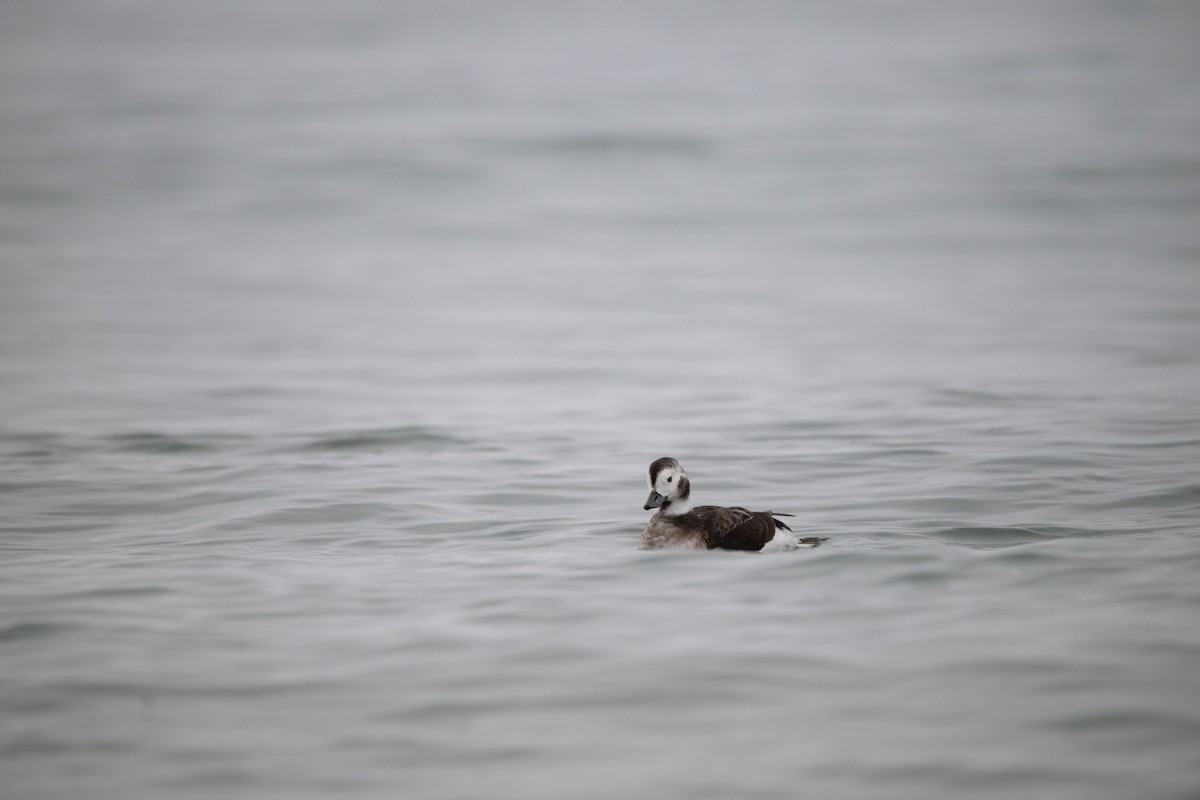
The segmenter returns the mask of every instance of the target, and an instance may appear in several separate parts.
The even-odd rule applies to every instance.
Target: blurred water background
[[[11,0],[0,14],[0,794],[8,798],[941,798],[1196,798],[1200,793],[1200,12],[1197,2],[585,3]],[[684,462],[699,501],[793,511],[798,532],[830,537],[820,549],[777,555],[638,552],[647,463],[665,454]]]

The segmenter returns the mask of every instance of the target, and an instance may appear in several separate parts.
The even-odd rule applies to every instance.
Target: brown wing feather
[[[710,543],[710,549],[715,548],[730,550],[737,550],[758,551],[775,536],[775,527],[774,520],[766,512],[759,512],[731,530],[717,541]]]
[[[774,537],[776,522],[769,512],[752,512],[742,507],[726,507],[703,506],[693,509],[691,513],[697,516],[704,532],[705,542],[709,549],[746,550],[759,550]]]

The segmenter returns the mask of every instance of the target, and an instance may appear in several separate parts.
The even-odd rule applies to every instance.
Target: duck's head
[[[649,482],[650,494],[644,506],[645,510],[661,507],[661,513],[671,515],[686,513],[691,507],[690,498],[690,482],[681,465],[674,458],[664,457],[656,460],[649,466]]]

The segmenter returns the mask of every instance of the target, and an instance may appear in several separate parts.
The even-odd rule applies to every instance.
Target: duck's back
[[[779,529],[787,529],[786,525],[774,519],[771,512],[753,512],[741,507],[697,506],[683,514],[676,515],[654,514],[641,536],[641,548],[646,549],[679,548],[692,549],[760,550],[773,539]]]
[[[770,511],[754,512],[742,507],[699,506],[692,509],[687,516],[696,515],[698,526],[704,533],[705,544],[709,549],[744,550],[760,550],[775,537],[777,530],[788,527],[775,519]]]

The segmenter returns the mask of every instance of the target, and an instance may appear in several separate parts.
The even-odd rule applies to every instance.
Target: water
[[[1200,787],[1200,66],[1197,4],[1010,3],[987,9],[937,2],[842,5],[355,3],[10,2],[0,14],[0,766],[4,798],[272,797],[579,798],[1191,798]],[[665,454],[683,461],[698,501],[794,511],[797,532],[830,538],[820,549],[775,555],[637,552],[646,465]]]

